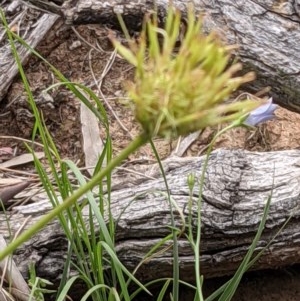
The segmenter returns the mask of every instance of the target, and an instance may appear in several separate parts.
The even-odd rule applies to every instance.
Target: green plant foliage
[[[171,300],[179,301],[179,285],[184,285],[196,291],[194,300],[203,301],[202,288],[203,280],[200,267],[201,215],[202,192],[205,179],[205,173],[212,148],[217,138],[228,129],[242,125],[249,112],[262,103],[251,101],[241,101],[233,103],[224,103],[231,93],[243,83],[253,79],[253,74],[249,73],[243,76],[234,77],[235,72],[241,69],[240,63],[229,66],[230,49],[222,45],[213,33],[207,36],[201,34],[201,20],[196,18],[192,10],[188,12],[187,28],[177,53],[176,44],[180,35],[181,17],[179,12],[169,9],[164,30],[158,27],[155,15],[146,19],[140,39],[136,42],[129,40],[129,49],[115,40],[113,41],[120,54],[136,67],[134,81],[125,86],[134,106],[136,118],[142,126],[143,131],[117,156],[113,159],[109,128],[109,121],[101,102],[92,91],[82,85],[68,82],[66,78],[20,38],[10,30],[1,9],[0,14],[10,42],[13,55],[19,68],[21,77],[36,119],[36,131],[40,135],[53,180],[46,172],[42,163],[35,157],[35,166],[53,207],[51,211],[18,237],[6,248],[0,251],[0,260],[11,253],[53,219],[57,217],[68,240],[67,258],[60,285],[57,292],[57,301],[65,299],[77,279],[84,280],[88,289],[81,300],[119,300],[132,301],[142,290],[151,295],[147,288],[153,284],[162,283],[162,288],[156,300],[164,300],[170,285],[172,287]],[[161,192],[169,203],[171,220],[169,235],[161,239],[146,255],[133,272],[129,271],[120,260],[115,248],[115,227],[117,223],[110,212],[111,175],[114,169],[131,154],[149,141],[159,164],[165,185],[166,192]],[[37,108],[15,44],[16,41],[29,49],[35,55],[49,66],[60,81],[58,85],[63,84],[98,117],[106,129],[107,141],[92,178],[87,181],[76,165],[68,160],[62,160]],[[183,215],[183,229],[176,228],[173,209],[180,213],[180,209],[172,198],[162,163],[152,141],[153,136],[173,137],[220,123],[230,120],[231,124],[219,132],[210,144],[201,174],[199,179],[192,171],[187,179],[190,195],[187,200],[189,213],[186,226]],[[234,294],[244,272],[258,259],[259,255],[252,257],[266,221],[271,199],[270,197],[267,202],[257,234],[237,272],[230,281],[205,300],[230,300]],[[144,285],[134,275],[140,266],[160,252],[168,249],[172,247],[173,273],[172,278],[156,279]],[[186,235],[194,252],[196,286],[180,281],[180,261],[177,238],[187,231]],[[36,276],[34,267],[31,265],[29,283],[32,289],[30,300],[44,300],[44,294],[52,292],[45,287],[51,283]],[[199,184],[199,197],[197,203],[197,221],[196,230],[192,222],[192,208],[193,190]],[[77,191],[69,178],[70,171],[76,179],[79,187]],[[84,218],[82,210],[85,205],[89,206],[88,221]],[[70,277],[71,266],[77,270],[78,276]],[[97,186],[99,192],[96,198],[91,189]],[[132,283],[138,288],[131,293],[129,288]],[[103,163],[104,158],[108,161],[104,168]]]
[[[29,273],[30,277],[28,283],[31,288],[31,293],[28,300],[45,301],[44,294],[50,294],[55,292],[55,290],[53,290],[47,289],[47,286],[52,286],[53,284],[47,280],[36,276],[35,268],[34,264],[30,264],[29,269]]]
[[[147,18],[141,35],[137,42],[132,40],[128,41],[129,49],[115,39],[112,39],[115,46],[121,55],[136,68],[134,81],[126,84],[128,94],[134,106],[136,119],[140,122],[144,131],[151,137],[155,136],[172,137],[185,134],[227,121],[232,121],[248,113],[257,106],[257,102],[245,101],[224,104],[224,100],[242,84],[254,79],[254,73],[249,73],[243,76],[233,77],[235,73],[241,69],[241,64],[236,63],[229,67],[230,47],[223,46],[213,33],[207,35],[201,34],[201,19],[196,19],[194,12],[189,9],[186,32],[177,51],[176,46],[181,26],[181,17],[179,12],[173,9],[169,9],[164,30],[158,27],[155,15]]]

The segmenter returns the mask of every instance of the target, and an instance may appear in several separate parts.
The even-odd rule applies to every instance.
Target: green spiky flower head
[[[171,137],[182,135],[210,126],[240,118],[258,106],[258,102],[242,101],[231,103],[223,103],[240,85],[254,78],[253,72],[242,76],[233,77],[235,73],[241,69],[241,64],[235,63],[229,67],[230,52],[228,47],[224,46],[217,38],[215,34],[204,35],[201,30],[201,20],[196,18],[193,11],[189,9],[186,25],[186,30],[177,50],[176,46],[182,25],[180,12],[170,8],[167,15],[164,29],[158,27],[156,17],[146,18],[140,38],[136,41],[129,41],[129,47],[125,47],[117,41],[113,40],[114,45],[123,57],[135,66],[135,77],[133,82],[127,83],[126,88],[130,99],[134,105],[136,118],[142,126],[145,133],[150,137],[156,136]]]

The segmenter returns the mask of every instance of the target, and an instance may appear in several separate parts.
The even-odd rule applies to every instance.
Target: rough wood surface
[[[255,153],[240,151],[219,150],[212,154],[208,166],[203,194],[202,219],[201,269],[205,277],[210,277],[233,273],[245,254],[254,236],[260,222],[265,204],[273,188],[273,193],[270,212],[264,233],[256,250],[261,250],[276,233],[290,215],[293,215],[288,225],[259,260],[254,269],[273,268],[300,262],[300,226],[299,222],[300,186],[300,150],[264,153]],[[170,213],[166,195],[166,188],[157,166],[153,165],[144,173],[145,177],[127,173],[125,177],[129,180],[124,184],[124,174],[122,178],[123,184],[116,185],[112,194],[111,210],[117,225],[116,233],[117,249],[120,259],[132,271],[156,242],[170,233]],[[38,274],[53,281],[58,280],[65,260],[66,241],[58,223],[53,221],[48,227],[29,241],[17,251],[14,258],[21,271],[25,276],[29,261],[35,261]],[[171,196],[187,220],[189,193],[186,176],[194,172],[198,181],[204,157],[188,158],[173,157],[164,162]],[[26,224],[25,228],[32,224],[52,206],[46,201],[29,205],[16,207],[9,217],[12,233],[16,232],[26,219],[30,216]],[[171,276],[172,266],[172,256],[170,250],[155,257],[141,267],[137,274],[141,280],[150,280],[157,276]],[[179,246],[181,277],[187,280],[193,280],[194,258],[187,240],[184,234],[179,240]],[[197,184],[192,194],[194,204],[192,208],[193,225],[196,226],[197,203],[199,188]],[[5,215],[0,214],[0,235],[8,238],[7,222]],[[181,227],[183,223],[178,212],[174,209],[177,226]]]
[[[240,48],[237,55],[244,64],[244,70],[254,70],[257,74],[257,80],[246,87],[248,90],[255,93],[261,90],[271,88],[269,95],[274,97],[275,102],[293,111],[300,112],[300,55],[298,43],[300,35],[299,1],[291,0],[280,1],[274,0],[257,0],[253,1],[237,0],[221,0],[211,1],[201,0],[189,1],[177,0],[172,3],[184,13],[188,3],[193,2],[197,11],[204,15],[205,30],[217,30],[228,44],[238,44]],[[116,24],[116,13],[122,13],[129,28],[139,27],[143,14],[154,9],[154,2],[156,2],[160,16],[163,17],[169,0],[149,1],[143,0],[137,1],[123,1],[111,0],[107,1],[97,0],[61,1],[57,2],[36,0],[28,0],[33,4],[57,13],[64,17],[68,24],[84,24],[89,23]]]
[[[0,100],[5,96],[15,76],[19,73],[17,65],[12,55],[11,49],[6,36],[4,30],[0,30]],[[24,39],[32,48],[35,48],[38,44],[41,41],[58,18],[58,15],[41,14],[41,15],[36,22],[34,27],[25,34]],[[17,43],[17,49],[23,65],[26,61],[31,51]],[[11,26],[15,26],[17,22],[12,22]],[[1,40],[7,41],[2,45]]]

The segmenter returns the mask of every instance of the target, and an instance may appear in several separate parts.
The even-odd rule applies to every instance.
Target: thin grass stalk
[[[108,293],[111,289],[110,287],[104,284],[100,284],[96,285],[87,291],[81,299],[81,301],[82,301],[90,300],[90,296],[94,293],[93,292],[100,289],[103,290],[103,289],[108,291]],[[98,301],[102,301],[101,299],[99,300]]]
[[[229,301],[232,297],[243,274],[250,266],[247,265],[254,251],[254,249],[260,237],[264,227],[269,209],[271,197],[269,197],[266,204],[263,214],[262,220],[259,227],[258,231],[256,234],[255,238],[252,243],[249,250],[244,258],[244,259],[235,274],[233,278],[227,282],[226,286],[224,286],[225,293],[220,297],[219,301]],[[234,122],[217,133],[210,144],[208,150],[205,162],[204,163],[204,170],[206,170],[208,163],[209,156],[212,150],[212,148],[216,141],[218,137],[228,130],[233,128],[240,124],[240,120]],[[209,301],[215,300],[210,297],[204,300]],[[200,195],[203,188],[204,182],[200,187]],[[202,181],[204,181],[205,175],[202,171]],[[200,270],[200,263],[199,265],[199,272]],[[215,297],[215,294],[211,295]],[[248,268],[245,268],[246,265]],[[198,282],[197,287],[198,289]],[[199,223],[198,226],[199,228]],[[197,273],[196,276],[197,278]]]
[[[203,280],[201,275],[200,260],[200,254],[201,232],[201,217],[202,197],[203,187],[204,189],[205,174],[213,147],[218,137],[227,131],[235,127],[239,124],[239,121],[234,122],[217,133],[209,145],[205,159],[203,165],[201,175],[199,181],[199,190],[197,217],[197,221],[196,240],[193,239],[192,229],[191,225],[190,228],[189,239],[194,250],[195,258],[195,273],[197,290],[196,294],[199,295],[194,300],[204,301],[202,290],[202,284]],[[190,191],[192,187],[192,180],[189,187]],[[191,222],[191,218],[189,221]]]
[[[24,232],[5,249],[0,252],[0,260],[2,260],[11,253],[17,248],[24,242],[31,238],[34,234],[40,230],[48,223],[58,215],[75,203],[78,199],[88,192],[93,188],[105,177],[107,173],[112,171],[116,167],[132,153],[138,149],[141,146],[147,142],[148,138],[145,134],[141,134],[134,139],[119,155],[119,156],[110,161],[106,167],[104,168],[97,174],[84,186],[79,188],[70,196],[65,199],[63,203],[60,204],[43,217],[38,221],[30,228]],[[106,237],[105,237],[111,247],[113,246],[113,243],[110,237],[109,233],[105,231]]]
[[[280,228],[268,243],[247,265],[246,270],[247,270],[252,266],[255,264],[255,263],[261,256],[271,245],[272,243],[283,230],[289,222],[292,217],[293,217],[293,214],[291,214]],[[227,286],[231,280],[229,280],[224,284],[207,298],[205,301],[212,301],[216,299],[219,295],[221,295],[224,290]]]
[[[4,258],[6,256],[37,232],[42,229],[45,225],[59,214],[76,202],[78,198],[79,198],[90,190],[110,172],[132,152],[139,148],[142,144],[146,143],[148,136],[142,134],[129,145],[127,149],[123,150],[120,155],[108,164],[105,169],[101,170],[98,174],[94,176],[90,182],[83,187],[80,187],[73,195],[69,197],[61,204],[56,207],[45,216],[32,227],[19,236],[16,240],[0,253],[0,257]],[[22,79],[29,97],[29,100],[35,115],[40,125],[42,124],[30,90],[29,85],[13,40],[13,33],[9,29],[5,19],[3,11],[1,11],[1,16],[7,31],[12,51],[18,65]],[[113,244],[108,233],[106,231],[106,240],[112,248]],[[36,54],[36,52],[18,37],[14,35],[18,40],[29,48]],[[41,133],[42,141],[46,142],[47,140],[43,130]],[[74,86],[67,86],[76,94],[79,93],[77,89],[74,90]],[[62,77],[64,76],[54,68],[54,71]],[[43,61],[45,61],[42,57],[38,55]],[[80,92],[82,97],[85,98]],[[48,158],[51,158],[50,154]],[[50,67],[54,67],[50,65]]]
[[[168,183],[164,169],[158,153],[154,144],[152,140],[150,138],[150,143],[156,159],[158,163],[164,182],[164,184],[166,188],[170,210],[171,221],[171,225],[173,244],[173,288],[172,292],[174,300],[174,301],[178,301],[179,299],[179,262],[178,241],[177,239],[178,229],[175,229],[175,220],[174,216],[172,203],[170,197],[170,191]]]
[[[102,281],[102,283],[105,283],[103,265],[103,252],[101,247],[100,249],[98,244],[96,244],[96,240],[94,237],[95,245],[91,245],[90,242],[89,234],[85,228],[84,222],[79,212],[79,217],[80,221],[79,224],[85,229],[81,235],[77,235],[78,238],[83,237],[86,243],[88,250],[90,266],[92,270],[93,277],[91,278],[95,281],[100,278]],[[93,197],[91,193],[87,195],[90,205],[90,220],[91,230],[95,226],[92,224],[93,220],[92,211],[98,215],[103,216],[104,212],[102,214]],[[113,282],[113,286],[117,286],[117,282],[125,282],[121,273],[117,273],[116,269],[116,265],[114,261],[110,261],[111,273]],[[75,174],[81,186],[85,186],[86,182],[77,167],[71,161],[67,160],[66,162],[70,167]],[[106,241],[107,238],[103,234],[99,237],[100,243]],[[107,226],[100,226],[100,233],[104,232],[103,231],[103,227]],[[102,296],[100,300],[107,300],[106,296]],[[126,299],[128,294],[129,293],[124,292]],[[84,250],[81,258],[84,258]],[[96,295],[95,300],[100,299]],[[99,260],[101,260],[101,265],[98,264]],[[99,257],[99,259],[96,258],[97,254]],[[100,250],[101,254],[98,254]],[[80,241],[77,242],[80,244]],[[97,291],[94,292],[97,293]]]
[[[89,250],[90,258],[92,259],[91,253],[92,254],[88,239],[86,238],[88,234],[82,235],[88,231],[86,230],[79,232],[80,228],[77,227],[81,226],[85,230],[85,226],[83,221],[80,217],[81,210],[77,204],[75,204],[76,215],[79,220],[75,220],[75,217],[73,209],[69,208],[66,210],[66,214],[60,214],[59,219],[66,235],[68,238],[69,244],[68,248],[70,253],[73,251],[76,255],[81,266],[81,271],[85,271],[89,278],[91,278],[89,266],[86,260],[80,260],[86,257],[84,249],[86,248]],[[60,191],[62,195],[68,195],[73,192],[69,181],[66,167],[68,166],[63,162],[61,165],[61,177],[60,182],[65,184],[61,186]],[[43,184],[48,194],[50,200],[52,200],[56,194],[52,186],[52,185],[39,161],[35,160],[37,170],[41,178],[43,175],[46,179]],[[70,262],[66,260],[65,271],[70,268]],[[58,200],[53,202],[53,206],[57,206]],[[85,242],[85,248],[82,244],[82,238]],[[52,187],[51,191],[46,187]],[[66,281],[66,278],[62,278],[62,281]],[[68,221],[66,218],[67,215]],[[63,285],[63,282],[60,284]],[[48,145],[45,146],[48,147]]]
[[[65,294],[63,292],[65,289],[66,284],[73,278],[69,279],[69,277],[71,264],[72,248],[72,242],[68,240],[68,249],[66,253],[66,258],[65,262],[64,267],[59,285],[57,290],[57,294],[55,300],[60,301],[57,299],[59,299],[61,294]],[[77,276],[74,278],[78,278]]]
[[[158,279],[157,279],[150,281],[144,286],[147,287],[147,288],[153,285],[159,284],[161,282],[165,283],[167,281],[173,281],[173,278],[160,278]],[[193,285],[191,284],[181,280],[179,280],[179,282],[180,284],[185,286],[190,289],[192,289],[196,291],[198,289]],[[135,298],[142,290],[141,288],[137,288],[130,296],[131,300],[135,300]]]
[[[256,246],[259,240],[264,229],[264,228],[267,218],[270,206],[271,201],[271,197],[269,197],[267,201],[259,227],[254,239],[246,255],[243,260],[238,269],[227,285],[224,291],[219,299],[219,301],[228,301],[232,299],[233,295],[234,295],[243,275],[247,269],[247,266],[254,252]]]
[[[163,301],[166,293],[167,289],[169,286],[171,282],[171,279],[168,279],[163,286],[158,296],[156,301]]]
[[[73,276],[68,280],[64,286],[60,291],[56,299],[54,300],[59,301],[63,301],[67,300],[68,292],[76,280],[80,279],[79,278],[78,276]]]

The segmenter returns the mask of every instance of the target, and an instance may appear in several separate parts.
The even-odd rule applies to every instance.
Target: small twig
[[[192,144],[198,139],[199,135],[201,135],[203,131],[204,130],[202,130],[190,134],[182,140],[180,135],[176,149],[173,151],[171,155],[176,156],[182,157],[183,155]]]
[[[96,43],[97,47],[102,51],[100,52],[108,53],[111,51],[105,51],[98,42],[96,39]]]
[[[14,20],[12,20],[12,22],[8,24],[8,27],[10,28],[14,27],[12,26],[18,23],[16,22],[20,21],[18,20],[24,16],[22,15],[26,13],[26,9],[25,11],[23,11],[16,16]],[[0,43],[2,42],[4,37],[5,37],[6,34],[5,29],[2,34],[0,36]]]
[[[22,22],[28,11],[28,7],[26,5],[25,8],[23,12],[24,12],[21,16],[20,20],[18,22],[18,34],[20,37],[20,30]],[[25,39],[28,32],[30,28],[30,25],[28,28],[28,25],[25,31],[22,36]]]
[[[77,37],[87,45],[98,52],[102,53],[102,49],[100,47],[100,50],[96,47],[90,43],[84,38],[80,35],[80,33],[76,30],[74,26],[71,26],[72,31],[74,32]]]
[[[94,82],[98,89],[98,92],[105,103],[107,107],[110,111],[122,129],[128,134],[131,139],[133,139],[133,137],[130,132],[125,126],[119,118],[111,106],[103,93],[101,88],[102,86],[103,80],[110,70],[114,62],[117,52],[116,50],[113,51],[100,77],[99,83],[97,80],[91,63],[91,55],[92,49],[89,53],[89,65]]]
[[[43,187],[40,187],[40,188],[29,196],[24,199],[25,198],[19,199],[21,200],[16,200],[12,205],[7,208],[8,211],[12,209],[12,208],[17,206],[24,205],[30,200],[32,199],[32,197],[40,193],[43,189]],[[35,184],[30,186],[30,193],[35,188],[41,185],[41,183],[37,183]]]
[[[18,292],[18,297],[22,299],[19,300],[27,300],[30,290],[26,282],[22,276],[15,263],[12,258],[8,258],[5,260],[0,262],[0,269],[2,273],[0,285],[2,289],[2,293],[6,294],[7,293],[3,288],[4,280],[5,278],[10,285],[10,286],[15,289],[16,292]],[[30,218],[31,220],[31,216],[28,216],[24,221],[15,234],[13,240],[16,239],[16,238],[23,229],[27,223]],[[1,249],[3,249],[7,246],[5,241],[2,235],[0,237],[0,241]],[[9,293],[7,297],[11,298]]]
[[[37,175],[32,173],[27,172],[19,170],[17,170],[9,168],[4,167],[0,167],[1,172],[2,171],[5,171],[14,173],[28,176],[33,177],[37,177]]]
[[[126,171],[129,173],[136,175],[141,176],[148,179],[153,180],[155,180],[155,178],[147,175],[144,173],[138,172],[131,169],[126,168],[122,167],[118,167],[115,169],[119,170]]]
[[[25,142],[27,143],[36,145],[41,147],[44,148],[44,145],[40,143],[30,140],[19,137],[13,136],[9,136],[3,135],[5,136],[0,136],[0,139],[11,139],[20,141]]]

